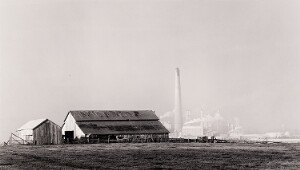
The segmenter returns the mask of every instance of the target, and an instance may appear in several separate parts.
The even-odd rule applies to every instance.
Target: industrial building
[[[182,109],[181,93],[180,76],[180,72],[179,68],[176,68],[175,71],[175,98],[174,115],[174,130],[172,136],[177,137],[181,137],[182,135],[183,118]]]
[[[183,136],[182,131],[183,133],[183,119],[182,108],[181,93],[180,76],[180,72],[179,68],[176,68],[175,71],[175,97],[174,110],[170,112],[168,112],[160,117],[162,120],[163,118],[163,125],[167,127],[170,132],[170,137],[175,138],[179,138]],[[166,122],[166,117],[169,120],[167,121]]]
[[[94,141],[102,142],[105,141],[123,141],[125,140],[129,142],[141,142],[145,141],[150,142],[161,142],[168,141],[169,136],[169,132],[162,124],[159,120],[154,111],[150,110],[124,111],[108,110],[83,110],[79,111],[69,111],[64,121],[62,129],[62,133],[64,138],[66,142],[72,141],[75,139],[87,139],[89,142]]]
[[[168,112],[162,115],[160,119],[165,127],[167,127],[170,132],[170,138],[197,138],[203,136],[218,136],[222,133],[226,133],[227,127],[224,128],[224,123],[223,119],[219,113],[219,111],[213,115],[207,114],[203,114],[201,109],[200,113],[193,114],[197,117],[191,117],[191,111],[187,110],[185,117],[185,122],[183,116],[182,106],[181,87],[180,76],[180,72],[179,68],[175,68],[175,100],[174,107],[173,111]]]
[[[20,144],[34,144],[38,145],[49,144],[61,144],[62,142],[62,138],[61,127],[57,125],[51,121],[47,119],[36,119],[38,120],[33,120],[28,122],[22,126],[17,130],[17,135],[12,134],[10,138],[10,143],[16,142]]]

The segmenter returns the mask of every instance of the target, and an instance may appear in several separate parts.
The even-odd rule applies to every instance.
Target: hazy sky
[[[174,97],[174,69],[178,66],[181,70],[183,105],[184,109],[196,110],[202,107],[211,112],[220,109],[221,115],[228,118],[239,117],[242,125],[247,129],[266,130],[278,129],[283,123],[288,128],[300,130],[300,9],[300,1],[278,0],[160,0],[49,0],[0,0],[0,141],[7,140],[10,132],[14,131],[28,121],[33,119],[48,118],[61,126],[68,111],[82,109],[126,109],[153,109],[159,115],[173,109]]]

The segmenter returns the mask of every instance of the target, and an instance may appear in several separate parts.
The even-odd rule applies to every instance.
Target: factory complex
[[[227,123],[225,125],[223,119],[219,113],[212,116],[201,112],[198,117],[192,117],[190,111],[186,111],[183,115],[182,106],[180,76],[180,71],[177,67],[175,70],[175,97],[174,110],[158,117],[153,110],[78,110],[70,111],[66,114],[62,127],[56,124],[50,120],[44,119],[31,120],[19,128],[16,133],[12,133],[7,143],[8,144],[34,144],[38,145],[47,144],[76,143],[129,142],[165,142],[169,141],[169,138],[176,139],[197,139],[206,136],[210,137],[215,136],[221,136],[221,134],[234,135],[238,136],[241,130],[241,128],[236,120],[234,124]]]

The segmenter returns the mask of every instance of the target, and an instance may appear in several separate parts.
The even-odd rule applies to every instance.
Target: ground
[[[24,145],[14,146],[6,146],[0,147],[0,169],[154,169],[158,168],[163,169],[255,169],[300,169],[300,144],[258,144],[214,143],[210,144],[200,143],[113,143],[111,144],[88,144],[58,145],[28,146]]]

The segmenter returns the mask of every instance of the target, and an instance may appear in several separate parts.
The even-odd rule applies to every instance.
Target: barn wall
[[[33,130],[33,141],[34,143],[39,145],[42,144],[61,144],[62,142],[62,138],[61,129],[59,126],[52,122],[48,120]]]
[[[63,131],[62,133],[64,136],[66,130],[67,131],[74,131],[74,138],[77,138],[75,137],[80,138],[85,136],[85,135],[81,129],[80,129],[76,123],[76,121],[72,115],[70,114],[69,113],[64,123],[64,125],[62,131]]]

